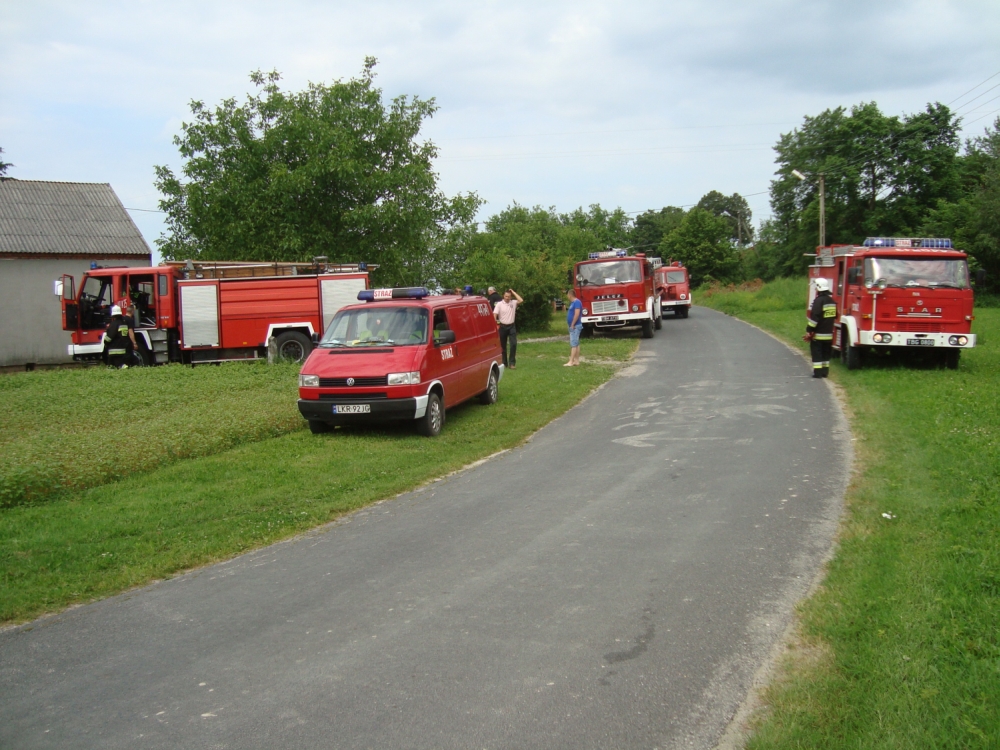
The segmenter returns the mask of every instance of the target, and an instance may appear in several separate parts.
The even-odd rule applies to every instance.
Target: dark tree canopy
[[[738,272],[739,260],[730,235],[731,226],[725,217],[717,216],[702,208],[695,207],[685,214],[681,222],[660,244],[660,253],[663,258],[679,260],[687,267],[693,284],[698,285],[710,280],[725,281],[734,280]]]
[[[717,191],[713,190],[702,197],[696,207],[707,211],[718,217],[725,218],[730,227],[730,237],[732,241],[742,246],[752,242],[753,237],[752,220],[752,213],[746,200],[737,192],[728,197]]]
[[[871,235],[908,235],[916,232],[927,213],[942,201],[955,201],[962,189],[957,160],[959,148],[958,119],[942,104],[929,104],[925,111],[903,117],[885,116],[874,102],[853,107],[848,113],[844,108],[829,109],[814,117],[806,117],[803,126],[781,136],[777,146],[778,177],[770,183],[773,224],[770,228],[772,247],[782,257],[777,264],[783,274],[804,270],[803,254],[812,252],[817,244],[818,210],[818,176],[825,174],[826,239],[828,243],[859,242]],[[802,182],[791,173],[796,169],[808,178]]]
[[[658,211],[650,210],[638,215],[635,219],[632,231],[631,244],[636,252],[656,253],[664,237],[670,234],[681,222],[685,214],[684,209],[671,206],[662,208]]]
[[[168,232],[156,242],[167,259],[305,260],[326,255],[331,261],[379,263],[378,281],[385,284],[424,284],[435,272],[439,260],[434,250],[439,235],[453,225],[471,221],[481,202],[474,194],[448,198],[439,191],[432,163],[437,151],[431,142],[416,142],[423,121],[436,111],[435,101],[400,96],[385,104],[381,90],[373,85],[375,58],[367,58],[360,78],[328,84],[310,84],[304,92],[281,91],[278,72],[251,74],[258,91],[241,103],[227,98],[212,110],[199,101],[190,103],[194,121],[182,124],[182,133],[173,139],[185,161],[179,178],[167,166],[156,167],[156,186],[164,196],[159,205],[167,214]]]

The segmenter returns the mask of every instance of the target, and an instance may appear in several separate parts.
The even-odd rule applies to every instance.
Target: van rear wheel
[[[436,393],[432,393],[429,397],[424,417],[419,420],[418,425],[418,431],[423,435],[429,437],[435,437],[440,434],[442,428],[444,423],[444,408],[440,399]]]

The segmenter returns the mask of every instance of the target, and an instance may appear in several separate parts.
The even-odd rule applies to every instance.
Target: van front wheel
[[[418,422],[418,431],[423,435],[429,437],[435,437],[440,434],[444,421],[444,407],[436,392],[429,395],[424,417]]]

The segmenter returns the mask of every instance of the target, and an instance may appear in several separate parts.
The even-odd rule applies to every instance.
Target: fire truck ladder
[[[161,265],[171,267],[180,271],[185,278],[224,279],[257,277],[262,278],[269,278],[285,276],[314,276],[324,274],[343,274],[369,272],[378,268],[377,264],[356,263],[352,264],[328,264],[326,256],[317,256],[310,262],[283,262],[211,261],[164,261]]]

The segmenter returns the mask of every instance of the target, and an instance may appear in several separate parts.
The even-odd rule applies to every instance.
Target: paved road
[[[686,321],[668,319],[654,340],[643,342],[634,366],[524,446],[462,474],[355,514],[347,522],[210,568],[0,634],[0,748],[586,748],[711,747],[725,728],[830,546],[847,474],[848,439],[826,383],[810,380],[807,363],[768,336],[725,316],[697,307]]]

